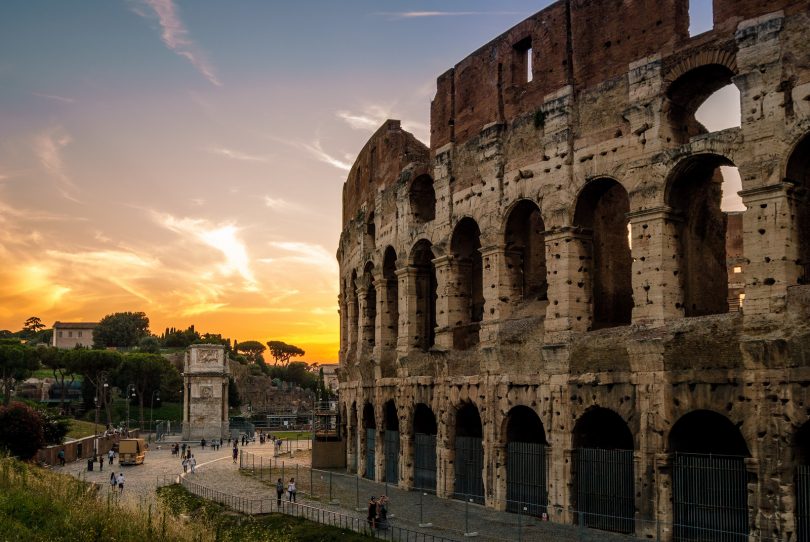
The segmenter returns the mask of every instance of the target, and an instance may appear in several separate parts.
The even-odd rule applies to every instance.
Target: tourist
[[[185,456],[186,452],[187,445],[188,444],[184,443],[182,445],[182,455]]]
[[[124,474],[122,471],[117,478],[117,482],[119,490],[119,494],[123,494],[125,479]]]
[[[200,442],[201,447],[204,451],[206,445],[206,441],[205,438],[202,438]]]
[[[288,484],[289,501],[292,502],[296,502],[296,486],[295,479],[291,478]]]
[[[370,528],[373,529],[375,528],[377,512],[377,505],[375,497],[371,496],[368,503],[367,521]]]
[[[188,460],[187,458],[183,458],[181,463],[183,470],[184,474],[187,473],[188,465]]]
[[[377,508],[377,527],[380,529],[387,529],[387,514],[388,498],[385,494],[378,499]]]
[[[114,450],[112,448],[108,451],[108,455],[109,465],[113,465],[115,454]]]
[[[277,507],[280,508],[284,491],[284,486],[283,482],[281,478],[278,478],[276,486],[277,498]]]
[[[237,463],[237,460],[239,453],[238,447],[236,442],[234,442],[234,445],[232,450],[232,454],[233,464]]]
[[[114,490],[117,483],[117,479],[114,470],[110,475],[110,479],[109,483],[110,483],[111,490]]]
[[[194,472],[195,474],[195,468],[197,463],[195,458],[192,454],[189,460],[189,463],[192,475]]]
[[[99,463],[99,472],[102,472],[103,470],[104,462],[104,458],[103,454],[99,454],[97,458]]]
[[[65,453],[63,449],[60,449],[57,455],[60,463],[60,466],[65,466],[66,461],[65,457]]]

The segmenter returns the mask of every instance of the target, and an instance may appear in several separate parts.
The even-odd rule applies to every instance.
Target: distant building
[[[324,382],[325,387],[330,390],[334,393],[337,393],[338,385],[337,369],[339,368],[339,364],[335,363],[336,364],[323,364],[319,366],[323,370]]]
[[[90,347],[93,343],[93,333],[98,323],[92,322],[62,322],[56,321],[53,326],[52,346],[64,349],[72,349],[77,346]]]

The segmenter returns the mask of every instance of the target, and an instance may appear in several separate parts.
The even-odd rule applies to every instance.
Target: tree
[[[288,344],[281,341],[269,341],[267,344],[270,354],[274,359],[276,365],[280,365],[283,367],[288,367],[290,360],[293,356],[303,356],[306,352],[297,346]]]
[[[134,386],[134,390],[138,400],[140,428],[144,428],[144,405],[147,400],[151,401],[153,393],[160,390],[161,378],[170,363],[160,355],[145,353],[134,353],[125,355],[116,372],[115,380],[120,390],[129,390],[130,386]],[[126,400],[130,400],[129,395]]]
[[[94,347],[130,347],[137,346],[142,338],[149,335],[149,320],[144,312],[123,312],[108,315],[101,319],[94,332]]]
[[[138,348],[140,352],[155,354],[160,354],[160,344],[158,338],[150,335],[141,339],[138,344]]]
[[[112,425],[112,414],[111,410],[112,396],[109,388],[104,388],[104,384],[110,382],[113,373],[122,361],[122,355],[116,351],[99,350],[78,349],[65,352],[72,369],[83,376],[86,383],[88,381],[95,391],[95,395],[98,399],[98,407],[104,407],[106,412],[108,425]]]
[[[9,339],[5,339],[0,342],[0,383],[2,387],[4,395],[4,405],[9,405],[11,397],[11,393],[15,382],[29,377],[33,371],[39,367],[39,362],[33,349],[26,347],[19,343]]]
[[[229,377],[228,388],[228,397],[229,407],[238,408],[241,404],[241,400],[235,380],[231,377]]]
[[[23,338],[31,338],[37,335],[38,332],[46,327],[41,321],[41,319],[35,316],[31,316],[24,323],[23,328],[19,335]]]
[[[70,429],[70,419],[45,407],[38,406],[34,409],[39,414],[42,421],[44,441],[45,445],[50,445],[61,444]]]
[[[71,357],[66,355],[65,351],[54,347],[39,346],[36,351],[42,365],[52,370],[53,375],[60,391],[60,410],[64,413],[64,404],[66,400],[67,388],[75,382],[76,375],[73,370],[71,362]],[[68,377],[70,377],[69,383],[66,387],[65,382]]]
[[[7,406],[0,407],[0,448],[4,448],[12,455],[24,460],[32,459],[45,443],[42,418],[36,411],[22,403],[15,402]]]
[[[263,344],[258,341],[252,340],[237,343],[236,349],[237,353],[243,353],[246,359],[250,363],[258,363],[259,360],[264,361],[262,355],[266,348]]]

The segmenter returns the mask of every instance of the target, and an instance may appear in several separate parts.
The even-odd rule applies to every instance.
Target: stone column
[[[744,269],[746,281],[743,309],[747,324],[757,326],[756,322],[784,312],[788,287],[797,283],[802,271],[796,262],[799,258],[800,231],[794,224],[795,207],[798,203],[792,193],[792,185],[785,182],[739,192],[748,210],[743,215],[744,254],[750,263]]]
[[[375,475],[374,479],[378,481],[383,481],[386,473],[385,454],[385,434],[386,428],[383,414],[385,401],[378,401],[379,406],[375,407],[376,434],[375,447]]]
[[[632,316],[632,322],[656,326],[662,325],[666,320],[683,317],[683,291],[678,273],[679,269],[678,255],[678,237],[677,228],[682,219],[667,206],[627,213],[631,226],[632,273],[634,305]]]
[[[418,328],[417,305],[417,278],[418,270],[414,267],[404,267],[406,268],[397,269],[395,273],[399,284],[398,293],[399,291],[399,328],[397,340],[397,349],[399,356],[406,356],[410,350],[416,347],[415,337],[422,332]]]
[[[340,335],[339,358],[340,362],[345,362],[346,358],[348,341],[348,311],[344,293],[341,292],[338,297],[338,310],[340,326]]]
[[[452,256],[442,256],[432,260],[436,272],[437,288],[436,311],[437,322],[436,337],[436,346],[448,350],[453,349],[453,333],[452,329],[458,320],[457,298],[458,294]]]
[[[592,235],[567,227],[547,234],[545,238],[547,270],[549,274],[548,291],[549,304],[547,310],[545,322],[545,343],[550,344],[566,342],[576,333],[587,331],[590,326],[592,315],[591,253],[590,246]]]
[[[394,339],[394,331],[390,328],[391,312],[391,308],[388,298],[388,293],[390,286],[389,280],[380,276],[374,279],[374,286],[376,290],[377,303],[376,308],[375,336],[374,357],[382,363],[389,364],[395,359],[395,353],[396,345]],[[394,376],[392,373],[386,376]]]
[[[507,256],[505,252],[505,245],[499,244],[478,249],[482,255],[483,278],[482,276],[484,304],[484,312],[480,335],[480,346],[492,346],[497,343],[499,328],[499,321],[508,315],[513,293],[507,266]]]
[[[346,314],[347,324],[346,322],[347,336],[345,349],[346,353],[346,359],[349,364],[355,363],[358,350],[357,346],[358,342],[358,304],[353,303],[356,293],[347,292]]]
[[[369,337],[367,337],[368,327],[366,322],[367,308],[367,291],[362,286],[356,290],[357,302],[357,310],[358,314],[356,319],[357,325],[357,333],[355,347],[355,357],[359,361],[368,355],[368,345]]]
[[[400,478],[399,484],[402,489],[410,490],[414,487],[415,469],[415,445],[413,435],[413,417],[414,407],[413,403],[408,404],[406,408],[398,403],[398,408],[403,409],[405,416],[401,417],[399,422],[400,438],[400,454],[399,458]]]
[[[351,403],[347,401],[344,405],[345,407],[342,411],[346,412],[346,453],[347,457],[346,470],[350,473],[352,472],[351,467],[355,464],[357,449],[357,440],[356,435],[357,427],[352,422],[353,418],[356,422],[357,418],[356,411],[353,417],[350,411],[351,407]]]

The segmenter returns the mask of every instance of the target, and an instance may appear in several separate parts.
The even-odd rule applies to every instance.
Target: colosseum
[[[523,509],[555,522],[667,541],[810,540],[810,66],[810,3],[806,0],[713,0],[713,28],[690,36],[688,0],[559,0],[489,42],[437,78],[428,148],[393,120],[386,121],[362,148],[343,187],[343,228],[337,255],[340,266],[340,406],[348,469],[365,477],[508,511]],[[739,96],[739,119],[717,130],[695,116],[710,97],[729,88]]]

